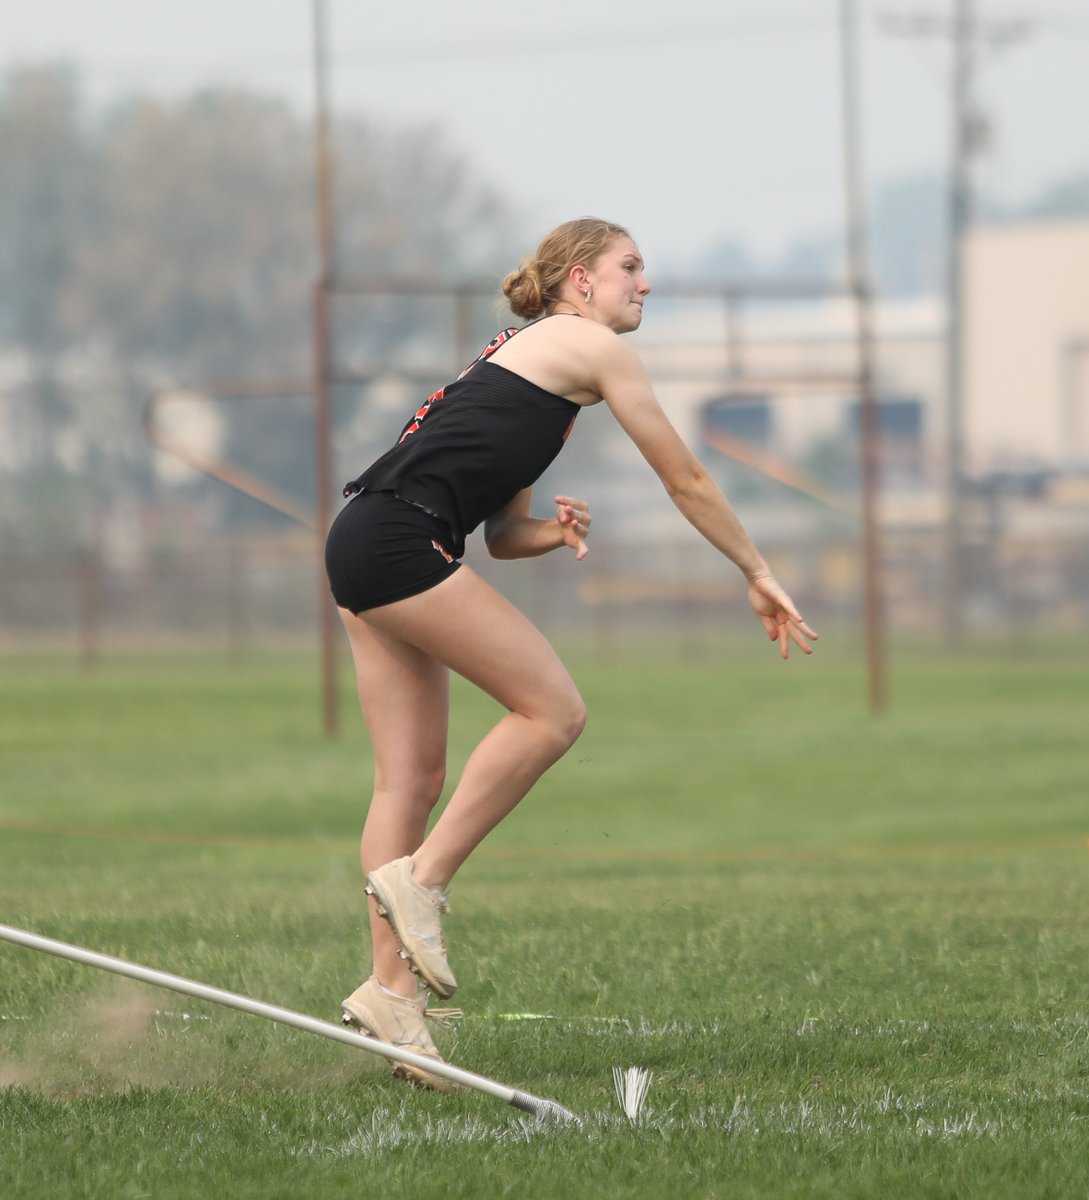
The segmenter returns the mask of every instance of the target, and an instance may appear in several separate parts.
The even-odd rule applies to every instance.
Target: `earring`
[[[584,298],[587,303],[589,303],[591,299],[592,295],[592,289],[588,289],[584,293]]]

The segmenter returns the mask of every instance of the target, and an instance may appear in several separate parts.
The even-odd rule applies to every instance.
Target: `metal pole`
[[[158,971],[6,925],[0,925],[0,939],[19,945],[245,1012],[371,1052],[387,1059],[424,1069],[429,1073],[492,1096],[524,1111],[543,1116],[553,1116],[579,1124],[579,1118],[557,1102],[527,1094],[461,1068],[376,1040],[343,1027],[320,1021],[300,1013],[261,1002],[239,994],[219,989],[182,977]]]
[[[473,357],[471,308],[472,290],[464,286],[456,286],[453,290],[455,346],[454,372],[460,372]]]
[[[743,366],[741,358],[741,343],[739,335],[739,303],[735,293],[727,292],[723,295],[725,324],[726,374],[729,379],[740,378],[743,374]]]
[[[90,546],[81,553],[78,560],[78,584],[80,661],[83,670],[92,671],[98,666],[101,640],[102,590],[103,563],[100,544],[96,528],[96,535]]]
[[[334,223],[327,59],[327,17],[325,0],[313,0],[313,39],[314,47],[316,194],[319,270],[312,296],[313,328],[313,372],[317,535],[316,557],[321,655],[323,726],[328,737],[337,735],[339,724],[336,659],[337,634],[335,614],[324,570],[324,540],[332,518],[332,450],[330,390],[331,358],[329,311],[330,287],[334,272]]]
[[[869,710],[875,714],[886,706],[886,658],[884,610],[880,587],[880,546],[878,508],[879,482],[879,417],[875,383],[872,293],[868,283],[865,212],[859,131],[857,28],[855,0],[841,0],[841,55],[847,263],[848,279],[854,307],[858,361],[858,378],[864,610],[867,657]]]
[[[964,435],[963,430],[963,341],[964,293],[963,239],[970,220],[970,157],[972,152],[971,97],[975,35],[974,0],[954,0],[952,152],[950,172],[947,293],[946,446],[944,552],[943,632],[948,646],[957,646],[963,637],[964,582],[962,505],[964,499],[963,476]]]
[[[1063,444],[1067,461],[1074,466],[1080,466],[1084,459],[1083,389],[1081,383],[1083,369],[1082,360],[1089,358],[1089,338],[1075,338],[1067,339],[1061,349],[1060,363],[1061,430]]]

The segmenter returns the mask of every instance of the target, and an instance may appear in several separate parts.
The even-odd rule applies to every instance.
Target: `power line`
[[[779,37],[830,32],[836,27],[832,14],[815,14],[810,11],[725,24],[718,22],[712,25],[673,24],[665,28],[620,31],[613,28],[583,31],[577,36],[527,38],[523,36],[493,39],[476,38],[469,42],[434,41],[395,47],[375,47],[361,53],[342,48],[337,54],[338,65],[386,63],[393,61],[423,61],[488,57],[500,54],[507,58],[522,58],[563,53],[599,53],[603,50],[654,49],[667,45],[701,45],[739,38]]]
[[[653,49],[668,45],[702,45],[740,38],[807,36],[832,31],[836,26],[832,14],[816,14],[810,9],[799,10],[751,19],[702,25],[678,23],[665,28],[619,30],[611,27],[584,31],[577,36],[526,38],[523,34],[515,37],[422,40],[411,38],[399,43],[370,45],[364,50],[354,50],[342,38],[334,56],[338,68],[438,61],[457,61],[501,55],[506,59],[566,53],[599,53],[604,50]],[[306,56],[293,54],[227,62],[204,59],[109,59],[92,69],[98,77],[129,77],[164,73],[178,75],[199,71],[211,73],[290,73],[310,70]],[[76,57],[62,54],[35,55],[35,60]],[[11,54],[2,69],[8,69],[21,61]]]
[[[973,17],[949,16],[941,14],[908,12],[887,10],[877,14],[877,26],[883,32],[897,36],[958,38],[963,35],[997,48],[1022,40],[1039,25],[1038,19],[1014,18],[981,22]]]

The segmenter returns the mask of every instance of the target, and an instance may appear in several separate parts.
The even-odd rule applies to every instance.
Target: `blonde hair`
[[[525,319],[533,319],[551,310],[561,299],[560,293],[572,267],[581,264],[589,268],[618,237],[631,237],[627,230],[619,225],[592,217],[584,217],[562,223],[542,240],[533,258],[525,261],[503,281],[502,290],[513,313]]]

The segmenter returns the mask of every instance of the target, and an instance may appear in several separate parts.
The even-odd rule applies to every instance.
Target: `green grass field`
[[[456,879],[448,931],[466,1019],[441,1041],[452,1062],[559,1102],[585,1117],[582,1130],[539,1124],[489,1097],[422,1094],[392,1079],[379,1059],[304,1033],[0,942],[0,1194],[5,1200],[232,1197],[831,1198],[1060,1198],[1089,1196],[1089,736],[1089,660],[1061,645],[1010,656],[900,650],[893,663],[890,712],[868,717],[857,649],[825,642],[812,660],[781,665],[757,637],[682,663],[637,643],[603,662],[575,646],[567,657],[592,710],[586,735]],[[340,999],[359,982],[366,947],[356,843],[370,781],[367,744],[345,680],[345,733],[335,744],[320,735],[315,663],[286,655],[232,667],[211,655],[117,659],[86,675],[58,657],[7,656],[0,666],[0,921],[336,1021]],[[495,714],[488,700],[458,688],[451,757],[455,768]],[[654,1073],[642,1121],[632,1128],[613,1096],[611,1068],[634,1065]]]

